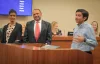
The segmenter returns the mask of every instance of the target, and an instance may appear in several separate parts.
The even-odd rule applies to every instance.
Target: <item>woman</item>
[[[98,28],[98,24],[97,21],[93,21],[91,24],[94,30],[96,36],[99,36]]]
[[[20,24],[16,22],[16,18],[17,12],[15,10],[11,9],[9,12],[9,16],[8,17],[10,21],[8,24],[3,27],[2,41],[0,42],[5,43],[9,43],[20,42],[21,37],[22,33],[22,28],[21,24]]]
[[[58,29],[58,23],[55,21],[54,20],[51,24],[52,30],[52,35],[62,35],[61,30]]]
[[[22,26],[22,36],[24,36],[25,29],[26,25],[25,24],[21,24]]]
[[[22,27],[22,33],[21,42],[24,43],[25,43],[23,40],[25,29],[26,25],[23,23],[21,23]]]

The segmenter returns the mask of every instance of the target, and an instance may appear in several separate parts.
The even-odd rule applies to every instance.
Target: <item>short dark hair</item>
[[[40,13],[42,13],[40,9],[33,9],[36,10],[40,11]]]
[[[17,16],[17,12],[13,9],[12,8],[9,12],[9,16],[10,14],[11,13],[15,13]]]
[[[85,17],[87,18],[83,21],[87,21],[89,16],[88,10],[87,12],[85,9],[77,9],[76,12],[81,12],[84,18]]]

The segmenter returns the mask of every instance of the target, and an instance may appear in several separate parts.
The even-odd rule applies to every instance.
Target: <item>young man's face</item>
[[[76,23],[80,24],[83,23],[86,18],[84,17],[83,16],[81,12],[76,12],[76,18],[75,16]]]

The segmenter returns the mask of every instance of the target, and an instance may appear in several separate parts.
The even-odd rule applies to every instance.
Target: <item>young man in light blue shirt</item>
[[[97,43],[94,31],[91,25],[86,22],[88,19],[89,14],[88,11],[87,11],[83,9],[80,9],[76,10],[76,15],[75,19],[77,24],[77,27],[75,27],[74,31],[72,44],[71,47],[73,49],[77,49],[88,53],[92,54],[91,50],[93,50],[97,45]]]

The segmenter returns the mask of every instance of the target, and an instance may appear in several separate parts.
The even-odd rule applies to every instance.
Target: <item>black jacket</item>
[[[52,39],[51,25],[50,23],[43,20],[42,20],[41,24],[42,22],[41,27],[41,32],[38,40],[37,43],[46,43],[50,44]],[[26,25],[23,41],[24,39],[24,42],[32,43],[36,43],[36,42],[34,34],[34,25],[35,21],[33,20],[29,22],[28,21]]]
[[[22,25],[18,23],[16,23],[15,27],[12,32],[8,41],[8,43],[13,43],[17,40],[21,41],[19,40],[21,40],[22,30]],[[1,43],[6,43],[6,33],[8,26],[8,24],[4,26],[3,29],[2,38]]]

